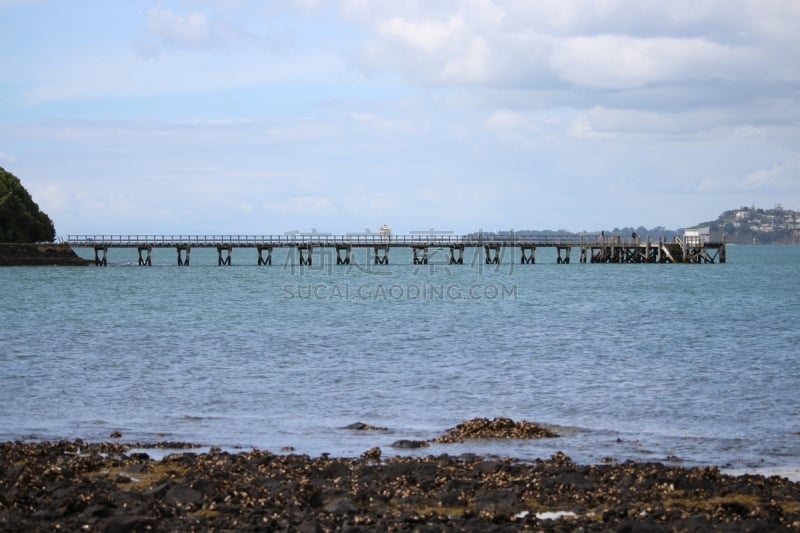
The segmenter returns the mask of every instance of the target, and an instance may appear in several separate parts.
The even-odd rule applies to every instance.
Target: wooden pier
[[[330,248],[335,249],[337,265],[350,265],[352,248],[372,249],[374,265],[389,265],[390,248],[409,248],[412,252],[412,262],[416,265],[428,265],[430,248],[449,249],[449,265],[464,265],[464,248],[483,249],[485,264],[500,264],[504,248],[520,248],[520,264],[536,264],[536,248],[556,248],[557,264],[570,264],[573,248],[579,251],[579,263],[726,263],[726,241],[711,242],[701,237],[676,237],[672,240],[662,239],[655,241],[597,234],[568,237],[539,236],[518,238],[460,236],[452,235],[401,235],[357,234],[335,235],[308,234],[279,236],[267,235],[70,235],[63,242],[74,248],[91,248],[95,251],[94,265],[108,265],[108,248],[136,248],[138,252],[138,265],[152,266],[152,248],[174,248],[177,253],[177,264],[184,267],[190,265],[190,252],[192,248],[217,248],[219,266],[232,264],[233,248],[252,248],[258,251],[258,266],[272,265],[273,248],[293,248],[297,250],[299,266],[311,266],[313,249]]]

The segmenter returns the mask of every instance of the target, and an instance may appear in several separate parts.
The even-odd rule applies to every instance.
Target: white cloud
[[[342,12],[368,32],[357,62],[368,73],[399,74],[415,83],[449,86],[480,85],[528,91],[531,99],[554,100],[570,106],[591,107],[602,102],[619,107],[656,108],[672,101],[685,105],[703,105],[742,96],[741,85],[758,86],[762,94],[771,90],[792,91],[779,83],[800,83],[800,47],[796,47],[796,35],[786,29],[800,27],[800,10],[789,0],[723,2],[719,0],[679,0],[662,4],[611,0],[589,3],[576,0],[521,2],[510,0],[470,0],[427,3],[412,0],[397,2],[382,1],[342,0]],[[760,98],[754,90],[747,91],[748,99]],[[769,33],[774,27],[778,36]]]
[[[742,179],[739,184],[743,189],[753,191],[796,191],[800,189],[800,160],[794,159],[775,164],[767,168],[760,168],[755,170]]]
[[[486,120],[486,126],[489,130],[502,133],[507,132],[514,132],[522,130],[528,130],[535,129],[535,122],[524,114],[506,109],[502,109],[493,111]]]
[[[59,212],[69,205],[73,196],[67,188],[61,183],[54,181],[50,181],[42,183],[37,183],[30,186],[31,194],[35,201],[52,209]]]
[[[691,110],[682,112],[674,111],[655,111],[636,109],[622,109],[602,107],[595,107],[585,112],[575,123],[573,131],[579,137],[608,138],[615,136],[642,137],[651,136],[659,138],[691,138],[716,137],[720,135],[720,128],[724,126],[726,135],[736,133],[737,129],[729,127],[736,122],[721,110],[715,109]],[[581,132],[586,133],[591,132],[591,135],[580,135]]]
[[[408,132],[413,129],[412,125],[403,120],[391,119],[376,113],[368,112],[352,112],[351,116],[355,123],[364,127],[372,131],[389,133],[396,132]]]
[[[774,166],[770,169],[760,169],[753,172],[746,176],[742,182],[742,185],[747,188],[752,188],[756,189],[761,188],[769,184],[775,177],[781,168],[777,166]]]
[[[463,55],[452,57],[443,67],[441,71],[441,79],[445,81],[474,83],[492,82],[492,72],[491,63],[493,55],[486,40],[480,36],[475,36],[466,44]]]
[[[730,77],[732,68],[745,54],[703,39],[652,38],[644,39],[613,35],[572,37],[561,42],[551,55],[551,65],[560,78],[575,84],[599,89],[622,89],[643,86],[654,83]]]
[[[7,164],[11,164],[15,163],[16,159],[13,155],[0,151],[0,163]]]
[[[207,16],[203,13],[195,12],[184,15],[179,15],[170,10],[158,6],[145,9],[145,25],[148,32],[159,39],[181,47],[197,48],[208,45],[211,37],[211,25]]]
[[[431,21],[425,20],[415,21],[402,17],[392,17],[387,20],[377,22],[376,30],[383,37],[396,40],[400,43],[427,53],[436,53],[440,51],[462,30],[463,22],[456,16],[443,21]]]
[[[615,135],[609,132],[601,132],[594,129],[589,119],[585,114],[573,120],[568,130],[570,136],[576,139],[589,140],[604,140],[613,139]]]

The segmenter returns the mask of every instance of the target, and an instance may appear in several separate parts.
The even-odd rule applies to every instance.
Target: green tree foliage
[[[0,167],[0,242],[11,243],[38,242],[45,241],[52,242],[55,238],[55,229],[52,221],[49,216],[41,211],[17,177]]]

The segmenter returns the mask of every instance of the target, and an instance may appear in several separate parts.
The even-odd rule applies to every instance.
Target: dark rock
[[[358,511],[358,507],[354,504],[352,500],[348,498],[339,498],[330,502],[324,506],[324,510],[329,513],[341,514],[350,513],[354,513]]]
[[[132,474],[139,474],[144,473],[148,471],[148,465],[145,463],[137,463],[126,466],[126,472]]]
[[[112,516],[115,512],[115,508],[111,507],[107,505],[98,504],[89,506],[83,511],[82,516],[90,517],[105,518]]]
[[[208,496],[212,495],[217,492],[218,486],[216,482],[210,479],[206,478],[201,478],[203,479],[196,480],[191,484],[192,488],[200,492],[204,496]]]
[[[301,523],[297,528],[298,533],[317,533],[321,531],[321,530],[318,524],[315,520],[306,520]]]
[[[387,431],[388,428],[377,426],[372,426],[368,424],[361,422],[355,422],[344,427],[343,429],[346,429],[360,431]]]
[[[476,480],[468,479],[457,478],[455,479],[450,479],[445,485],[445,491],[456,491],[460,492],[473,491],[480,487],[480,483]]]
[[[110,518],[101,524],[100,530],[106,533],[135,533],[147,531],[153,529],[157,522],[154,518],[146,516],[136,515],[122,515]]]
[[[129,456],[132,460],[137,461],[146,461],[150,460],[150,456],[146,453],[142,452],[135,452],[137,453],[133,453],[129,454]]]
[[[576,472],[567,472],[556,476],[556,482],[564,485],[568,485],[574,488],[582,490],[587,490],[592,488],[593,482],[585,477],[581,474]]]
[[[438,502],[441,506],[448,507],[453,507],[461,505],[465,505],[466,502],[462,498],[462,493],[459,491],[450,490],[446,490],[439,494]]]
[[[54,508],[42,509],[34,512],[31,516],[38,520],[52,520],[57,519],[63,517],[66,513],[66,507],[60,507]]]
[[[670,529],[663,525],[651,522],[628,522],[626,521],[615,530],[619,533],[666,533],[670,532]]]
[[[522,506],[519,496],[513,491],[506,489],[481,489],[475,492],[474,500],[477,507],[484,509],[489,509],[495,511],[501,511],[505,513],[511,513]]]
[[[403,461],[395,461],[387,463],[380,471],[384,480],[390,481],[402,478],[410,478],[414,475],[415,465],[411,463]]]
[[[154,487],[146,492],[145,495],[154,497],[158,499],[163,499],[173,484],[169,481],[166,482],[161,484]]]
[[[427,441],[402,439],[392,442],[391,446],[395,448],[411,449],[428,447],[429,443]]]
[[[331,479],[344,477],[350,475],[350,466],[346,463],[335,461],[337,462],[332,462],[324,467],[320,472],[320,477]]]
[[[168,504],[173,505],[177,504],[183,506],[196,503],[201,499],[203,495],[200,491],[183,484],[169,486],[164,496],[164,501]]]

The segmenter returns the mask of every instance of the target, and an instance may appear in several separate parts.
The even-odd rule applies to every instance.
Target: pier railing
[[[137,247],[141,246],[164,247],[186,246],[199,247],[233,246],[238,247],[255,247],[264,246],[287,247],[304,245],[323,246],[349,245],[354,247],[379,245],[400,246],[452,246],[456,245],[473,246],[494,245],[517,246],[521,245],[534,246],[584,246],[610,244],[626,245],[634,243],[619,237],[602,236],[598,234],[588,234],[572,236],[536,235],[507,236],[503,235],[391,235],[350,233],[337,235],[331,234],[250,235],[109,235],[103,234],[67,235],[62,241],[74,247],[94,247],[98,246],[121,247]]]

